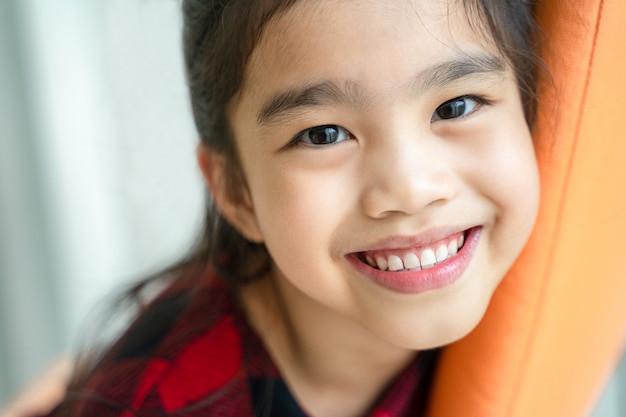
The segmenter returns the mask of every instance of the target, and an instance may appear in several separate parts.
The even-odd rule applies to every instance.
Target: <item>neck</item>
[[[358,323],[322,306],[301,293],[287,282],[280,284],[273,278],[267,277],[242,289],[241,297],[251,323],[262,339],[293,394],[304,409],[313,416],[352,416],[363,415],[391,381],[415,356],[415,352],[393,346],[379,339]]]

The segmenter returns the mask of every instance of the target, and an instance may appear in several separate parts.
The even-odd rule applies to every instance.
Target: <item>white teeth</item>
[[[436,249],[432,248],[427,248],[423,250],[419,256],[415,253],[411,252],[407,253],[402,257],[395,255],[382,255],[377,256],[369,255],[365,255],[365,262],[374,268],[384,271],[388,270],[394,272],[406,270],[413,270],[428,269],[453,257],[459,252],[465,242],[465,237],[463,233],[456,239],[452,239],[446,244],[440,244]]]
[[[420,262],[418,256],[413,253],[409,253],[405,255],[403,259],[404,263],[406,269],[412,270],[421,268],[420,267]]]
[[[422,269],[426,269],[431,267],[434,266],[437,260],[434,252],[430,249],[425,249],[422,253],[420,258],[421,260],[421,265]]]
[[[398,271],[404,269],[404,266],[402,261],[398,256],[392,255],[388,257],[388,266],[390,271]]]
[[[441,246],[437,248],[435,256],[436,256],[436,260],[437,262],[441,262],[447,259],[448,257],[448,251],[447,246],[443,245],[441,245]]]
[[[447,250],[448,248],[448,256],[450,257],[458,253],[458,244],[457,240],[452,240],[449,244]]]
[[[378,269],[383,270],[387,270],[388,266],[387,260],[382,257],[377,257],[376,259],[376,263],[378,267]]]

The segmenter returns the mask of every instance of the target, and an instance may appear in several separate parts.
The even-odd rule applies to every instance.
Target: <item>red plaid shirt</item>
[[[82,388],[70,390],[63,406],[58,408],[51,416],[94,417],[178,416],[191,417],[217,416],[222,417],[307,417],[306,413],[297,403],[255,331],[250,327],[228,288],[213,278],[210,286],[191,295],[188,291],[168,292],[150,305],[102,360]],[[424,415],[436,351],[421,353],[390,385],[367,416],[374,417],[418,417]]]

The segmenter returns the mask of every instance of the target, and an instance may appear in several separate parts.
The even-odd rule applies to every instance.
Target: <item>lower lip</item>
[[[404,294],[417,294],[446,287],[452,285],[462,277],[474,254],[482,232],[482,227],[477,227],[468,230],[464,244],[460,251],[453,257],[443,262],[425,270],[400,271],[396,272],[384,271],[372,267],[358,259],[357,254],[352,254],[347,257],[348,262],[360,273],[368,278],[374,283],[394,292]]]

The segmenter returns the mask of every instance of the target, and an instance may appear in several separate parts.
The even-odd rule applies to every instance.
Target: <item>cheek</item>
[[[344,216],[347,209],[345,201],[341,196],[346,196],[347,185],[340,174],[330,175],[322,171],[316,174],[290,166],[280,166],[268,164],[258,171],[257,180],[251,182],[250,187],[257,220],[266,240],[266,244],[271,251],[281,248],[291,248],[291,259],[300,256],[296,252],[306,254],[302,257],[311,257],[312,250],[328,252],[332,240],[333,232]]]
[[[519,207],[519,211],[528,213],[533,219],[538,209],[539,190],[538,168],[530,133],[514,141],[502,161],[504,176],[508,177],[510,181],[504,181],[510,184],[502,187],[502,193],[507,195],[509,204],[513,206]]]
[[[247,160],[249,169],[247,173],[257,219],[264,233],[268,235],[278,235],[282,232],[287,240],[302,239],[308,236],[312,239],[332,240],[332,233],[355,207],[352,203],[356,197],[355,171],[359,166],[353,159],[355,150],[352,143],[322,150],[302,149],[288,149],[280,154],[275,154],[265,157],[262,151],[248,156]]]
[[[482,180],[486,188],[485,192],[497,208],[495,243],[500,245],[508,251],[514,251],[516,256],[525,243],[533,227],[538,210],[539,192],[538,170],[530,135],[517,133],[513,130],[502,136],[503,140],[493,148],[489,157],[489,162],[490,169],[484,171]],[[523,132],[527,127],[521,126]]]
[[[258,192],[254,200],[258,223],[265,239],[265,243],[274,263],[290,286],[316,299],[323,299],[325,304],[335,309],[341,309],[348,297],[349,289],[345,281],[337,278],[337,262],[342,256],[335,234],[346,217],[345,201],[340,197],[346,193],[341,181],[336,178],[332,182],[325,178],[302,174],[290,170],[288,175],[282,172],[282,178],[272,181],[260,181],[252,188]]]

